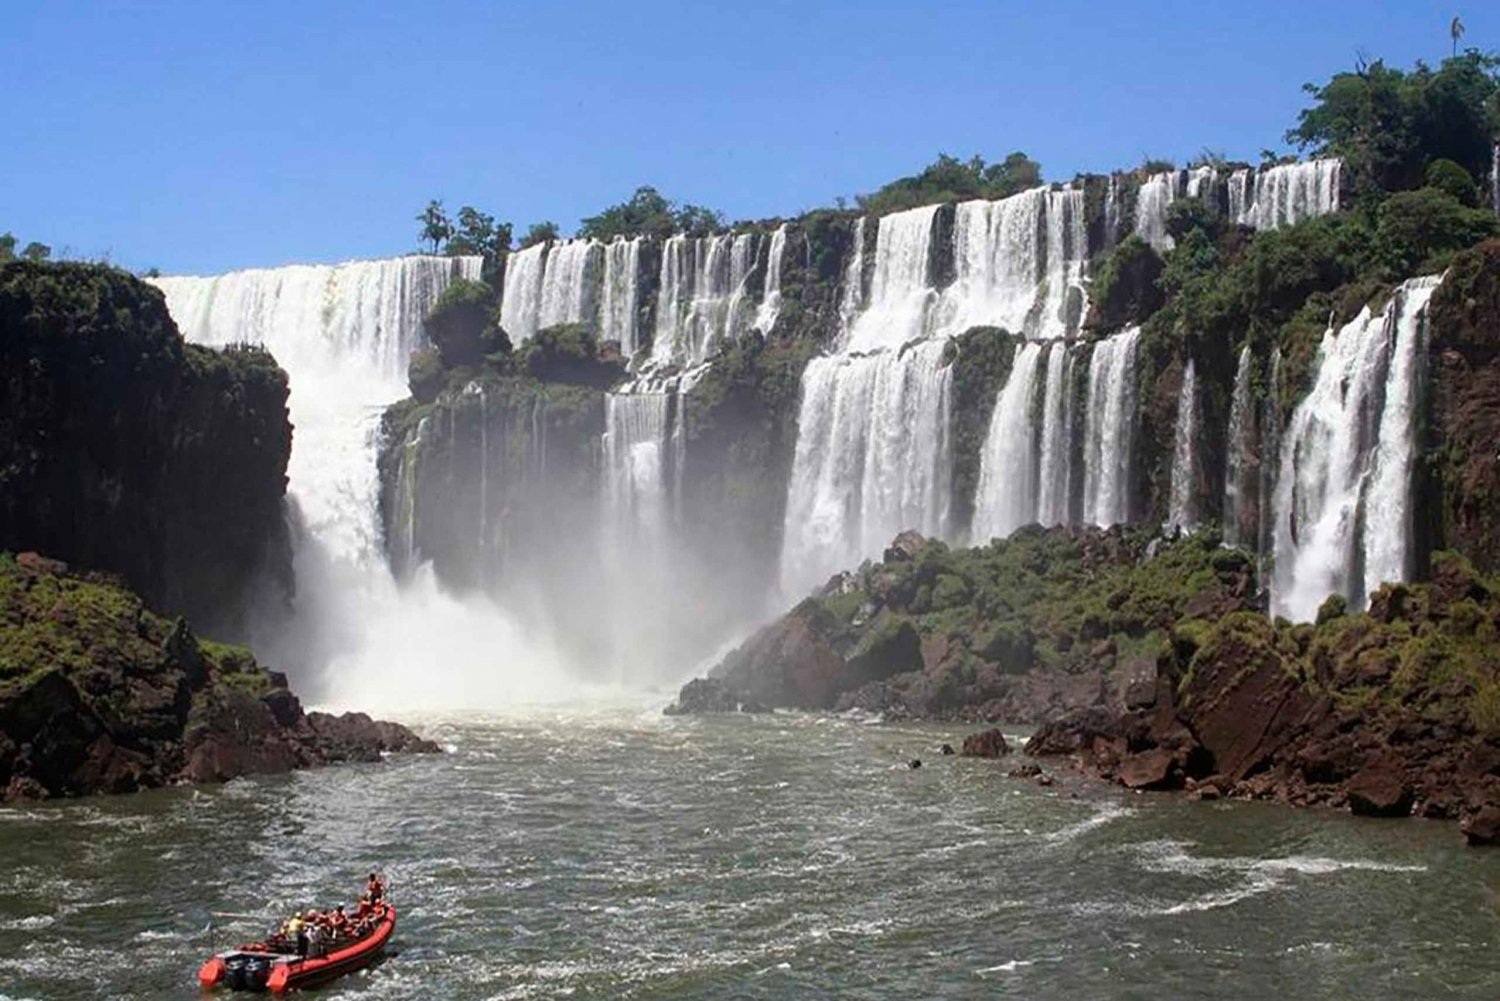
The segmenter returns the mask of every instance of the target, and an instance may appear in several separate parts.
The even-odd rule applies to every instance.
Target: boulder
[[[688,681],[680,691],[677,701],[664,710],[665,715],[692,715],[710,713],[732,713],[739,710],[740,702],[734,692],[721,680],[713,678],[699,678]]]
[[[1460,825],[1460,829],[1470,845],[1488,846],[1500,843],[1500,805],[1488,804],[1462,818]]]
[[[1350,779],[1346,787],[1351,812],[1357,815],[1385,817],[1403,817],[1410,816],[1415,797],[1400,762],[1391,757],[1380,757],[1368,763]]]
[[[1010,753],[1010,749],[1001,730],[994,728],[966,736],[962,744],[961,755],[967,757],[990,758],[1000,758]]]
[[[883,557],[885,563],[904,562],[912,560],[921,549],[926,545],[927,541],[925,537],[915,530],[907,530],[898,534],[891,544],[884,552]]]
[[[1153,789],[1166,788],[1172,784],[1172,777],[1175,760],[1174,755],[1169,751],[1158,749],[1131,755],[1125,758],[1119,766],[1118,777],[1120,783],[1131,789]]]

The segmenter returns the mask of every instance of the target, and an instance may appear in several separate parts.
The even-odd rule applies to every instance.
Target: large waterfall
[[[618,237],[605,247],[604,272],[600,318],[600,341],[617,341],[624,358],[633,358],[640,346],[638,328],[641,238]]]
[[[1152,174],[1138,188],[1135,221],[1135,233],[1158,251],[1170,250],[1175,243],[1166,228],[1166,212],[1177,195],[1179,176],[1175,169]]]
[[[782,585],[788,595],[799,595],[832,573],[880,551],[898,531],[910,528],[941,537],[949,532],[951,461],[948,439],[951,370],[943,363],[944,343],[926,339],[928,317],[936,295],[929,283],[935,206],[887,215],[878,221],[876,257],[869,306],[854,319],[841,352],[811,361],[803,374],[796,446],[783,535]]]
[[[1071,335],[1078,328],[1084,305],[1084,268],[1088,254],[1082,190],[1069,187],[1054,190],[1043,186],[997,201],[967,201],[956,206],[954,226],[954,282],[943,292],[937,310],[938,324],[952,334],[974,326],[995,326],[1030,337],[1057,338]]]
[[[978,545],[992,538],[1004,538],[1017,528],[1037,519],[1039,463],[1037,454],[1038,432],[1034,418],[1035,393],[1043,346],[1034,342],[1023,345],[1017,353],[1009,376],[997,399],[982,454],[971,537]]]
[[[599,315],[597,292],[607,256],[603,245],[594,240],[573,240],[538,244],[510,255],[506,270],[501,309],[501,325],[516,346],[528,340],[539,330],[563,323],[594,323]]]
[[[1179,393],[1177,414],[1174,430],[1174,441],[1169,500],[1168,527],[1176,529],[1194,528],[1198,520],[1198,403],[1196,369],[1195,362],[1190,358],[1186,363]]]
[[[1310,620],[1327,594],[1340,593],[1358,607],[1381,582],[1406,580],[1412,570],[1412,486],[1415,421],[1425,348],[1426,306],[1440,279],[1429,277],[1406,281],[1378,311],[1367,306],[1354,320],[1325,334],[1319,351],[1317,377],[1311,390],[1295,410],[1284,433],[1275,498],[1273,612],[1295,619]]]
[[[1135,359],[1141,329],[1133,327],[1095,345],[1089,368],[1087,410],[1085,420],[1083,521],[1105,526],[1128,521],[1131,513],[1130,504],[1131,461],[1136,420]]]
[[[1237,171],[1230,179],[1230,213],[1233,220],[1256,229],[1273,229],[1291,225],[1339,210],[1340,204],[1341,162],[1334,157],[1312,161],[1276,165],[1253,172],[1247,170]]]
[[[429,576],[400,591],[387,566],[378,522],[377,435],[382,408],[406,395],[406,364],[411,353],[422,341],[422,320],[455,275],[478,280],[479,258],[408,257],[328,266],[294,266],[205,277],[153,278],[166,297],[169,310],[187,339],[204,344],[262,343],[290,375],[290,411],[295,430],[288,491],[296,517],[297,606],[291,622],[271,617],[255,626],[256,651],[271,665],[324,673],[303,682],[333,701],[356,699],[363,705],[462,704],[504,687],[509,697],[517,690],[490,663],[498,654],[523,668],[520,641],[506,620],[486,604],[464,604],[438,593]],[[410,663],[447,665],[444,672],[411,673]]]
[[[700,365],[724,343],[738,338],[748,327],[754,311],[747,286],[755,264],[756,233],[740,233],[697,238],[680,235],[669,238],[663,246],[655,337],[651,360],[658,365]]]

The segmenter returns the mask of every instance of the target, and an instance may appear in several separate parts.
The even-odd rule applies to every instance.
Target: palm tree
[[[1456,15],[1452,20],[1450,26],[1450,34],[1452,41],[1452,55],[1456,58],[1456,49],[1459,40],[1465,32],[1465,28],[1460,18]]]

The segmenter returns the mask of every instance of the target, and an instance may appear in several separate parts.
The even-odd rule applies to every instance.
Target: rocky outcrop
[[[1104,707],[1068,712],[1040,727],[1026,747],[1033,756],[1065,756],[1081,769],[1133,788],[1184,789],[1203,799],[1224,795],[1343,807],[1361,815],[1463,818],[1465,834],[1476,843],[1493,841],[1500,812],[1500,659],[1493,642],[1500,629],[1500,580],[1483,578],[1461,558],[1447,553],[1435,556],[1430,584],[1388,585],[1375,594],[1368,614],[1326,614],[1317,625],[1276,623],[1256,613],[1233,614],[1213,623],[1183,623],[1158,661],[1153,701],[1123,712]]]
[[[30,554],[0,555],[0,799],[122,792],[185,781],[222,781],[239,775],[277,772],[340,761],[374,761],[387,751],[437,751],[437,747],[396,724],[377,722],[361,714],[305,713],[283,675],[260,668],[246,650],[196,639],[184,619],[168,620],[150,612],[138,596],[104,574],[71,574],[64,563]]]
[[[1500,572],[1500,467],[1495,443],[1500,440],[1500,240],[1490,240],[1459,256],[1430,302],[1430,364],[1433,375],[1428,449],[1437,481],[1429,487],[1428,507],[1433,514],[1430,530],[1436,545],[1459,549],[1484,572]]]
[[[1156,539],[1149,530],[1031,527],[982,548],[958,551],[909,531],[899,535],[885,553],[885,560],[833,578],[824,589],[751,637],[710,672],[730,692],[777,707],[871,711],[894,717],[1034,722],[1073,707],[1138,705],[1154,698],[1156,652],[1167,647],[1174,623],[1198,616],[1213,616],[1251,608],[1255,596],[1254,568],[1244,554],[1220,549],[1210,532],[1174,540]]]
[[[251,589],[269,580],[289,594],[292,574],[282,506],[291,444],[286,377],[267,352],[245,347],[216,351],[183,343],[158,291],[123,271],[101,265],[16,262],[0,266],[0,549],[44,551],[74,563],[120,574],[155,607],[189,616],[214,635],[237,636]]]

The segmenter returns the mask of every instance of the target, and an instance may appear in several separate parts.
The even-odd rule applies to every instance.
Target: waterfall
[[[777,227],[771,238],[768,256],[764,291],[761,304],[756,315],[754,326],[764,334],[769,334],[774,326],[780,311],[782,274],[787,232],[787,226],[784,224]]]
[[[1166,228],[1166,217],[1168,209],[1177,196],[1180,175],[1175,169],[1152,175],[1142,184],[1137,193],[1135,224],[1135,233],[1157,250],[1163,252],[1172,249],[1174,242]]]
[[[938,206],[928,206],[896,213],[880,218],[877,223],[875,259],[867,308],[856,317],[846,337],[845,349],[850,352],[868,352],[884,348],[895,348],[928,335],[928,319],[937,295],[930,286],[933,229]]]
[[[670,480],[677,472],[669,441],[670,423],[674,393],[668,387],[652,392],[609,393],[606,397],[605,428],[603,439],[605,494],[611,530],[615,536],[658,543],[670,530]]]
[[[994,538],[1005,538],[1021,526],[1037,520],[1038,476],[1037,436],[1033,408],[1038,370],[1044,346],[1032,341],[1022,346],[1016,354],[1008,379],[997,398],[983,450],[975,501],[974,525],[970,536],[977,545]]]
[[[1188,170],[1186,182],[1186,196],[1190,198],[1198,198],[1207,202],[1213,195],[1213,188],[1217,181],[1217,170],[1211,166],[1201,166]]]
[[[1223,537],[1226,544],[1232,546],[1255,545],[1253,530],[1257,505],[1250,504],[1254,487],[1254,424],[1251,394],[1251,370],[1254,358],[1247,343],[1239,354],[1232,394],[1230,414],[1226,437],[1225,477],[1223,505]],[[1252,531],[1247,531],[1247,520]]]
[[[1070,519],[1071,471],[1073,432],[1072,393],[1073,376],[1072,353],[1066,342],[1056,342],[1049,348],[1042,412],[1040,467],[1038,477],[1037,522],[1047,526],[1067,523]]]
[[[546,257],[535,329],[539,330],[563,323],[593,323],[597,315],[597,295],[596,288],[603,256],[602,244],[592,240],[572,240],[552,245]]]
[[[912,529],[940,538],[949,534],[951,460],[948,437],[951,370],[942,363],[944,345],[937,341],[918,344],[905,351],[884,351],[868,356],[837,355],[813,360],[804,372],[798,434],[784,533],[783,585],[788,595],[801,594],[830,574],[879,553],[901,530]]]
[[[1253,194],[1247,206],[1241,193],[1241,206],[1234,216],[1236,222],[1261,230],[1293,225],[1312,218],[1337,211],[1340,206],[1341,161],[1333,157],[1305,162],[1282,164],[1262,169],[1254,174]]]
[[[668,239],[663,248],[655,338],[651,360],[658,365],[697,365],[712,355],[727,340],[736,340],[747,326],[747,283],[754,266],[755,233],[694,238],[679,234]]]
[[[600,341],[617,341],[623,358],[631,359],[640,347],[638,332],[638,297],[641,238],[617,237],[604,248],[604,277],[602,285],[602,304],[600,312]]]
[[[501,326],[509,337],[513,346],[519,346],[536,333],[541,306],[544,265],[549,245],[544,242],[510,254],[506,264],[501,305]]]
[[[840,332],[842,337],[847,338],[854,320],[864,306],[863,280],[865,218],[861,217],[856,221],[853,231],[853,244],[843,279],[843,286],[840,299]]]
[[[1270,578],[1268,568],[1274,559],[1274,539],[1275,517],[1273,500],[1276,494],[1279,469],[1278,461],[1282,440],[1281,396],[1282,392],[1282,353],[1277,347],[1272,354],[1268,387],[1261,414],[1261,437],[1258,454],[1259,466],[1257,501],[1258,507],[1257,546],[1259,558],[1258,572],[1263,588],[1269,588]]]
[[[1175,426],[1169,500],[1168,527],[1176,529],[1192,529],[1198,522],[1197,468],[1198,406],[1195,361],[1189,357],[1185,367],[1180,388]]]
[[[337,701],[350,694],[369,706],[474,703],[489,696],[503,674],[493,669],[497,656],[519,663],[522,645],[494,610],[463,605],[437,591],[429,572],[399,591],[382,552],[376,461],[379,420],[384,407],[406,396],[406,364],[422,338],[422,321],[453,277],[480,278],[480,258],[411,257],[327,266],[294,266],[205,277],[152,279],[165,295],[169,310],[188,341],[214,345],[257,342],[269,348],[290,377],[289,407],[296,432],[289,470],[289,499],[299,524],[294,536],[297,597],[293,619],[258,623],[252,642],[270,663],[301,668],[309,690]],[[400,520],[407,538],[394,540],[393,550],[419,558],[414,549],[415,481],[425,427],[420,425],[406,443]],[[443,671],[413,672],[412,665],[442,665]]]
[[[1104,214],[1104,228],[1103,249],[1107,251],[1113,249],[1118,244],[1121,221],[1121,215],[1119,203],[1119,176],[1113,173],[1108,176]]]
[[[1082,313],[1087,242],[1082,190],[1069,187],[1053,190],[1042,186],[996,201],[968,201],[956,206],[954,228],[954,281],[942,294],[937,309],[938,325],[952,335],[974,326],[995,326],[1030,337],[1052,339],[1074,334]]]
[[[1500,142],[1492,146],[1492,162],[1490,175],[1491,189],[1491,206],[1496,215],[1500,217]]]
[[[1323,335],[1314,387],[1292,414],[1281,448],[1281,465],[1275,496],[1273,613],[1299,620],[1311,620],[1325,597],[1338,592],[1358,607],[1381,582],[1406,580],[1412,568],[1412,488],[1415,421],[1425,348],[1426,304],[1441,279],[1429,276],[1405,282],[1378,311],[1367,306],[1353,321]]]
[[[1228,181],[1228,212],[1230,221],[1238,223],[1244,221],[1249,205],[1249,197],[1252,172],[1249,168],[1242,168],[1232,173]]]
[[[1136,416],[1135,358],[1141,329],[1132,327],[1095,345],[1090,363],[1084,447],[1084,498],[1083,519],[1087,523],[1105,526],[1128,521],[1130,512],[1131,459]]]

